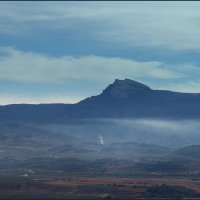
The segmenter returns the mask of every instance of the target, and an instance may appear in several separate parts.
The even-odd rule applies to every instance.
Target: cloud
[[[78,24],[89,24],[88,30],[84,30],[85,34],[93,32],[93,39],[110,43],[111,42],[120,45],[120,47],[157,47],[170,50],[200,50],[200,26],[199,21],[200,15],[199,10],[200,6],[200,2],[117,2],[113,3],[109,2],[36,2],[11,2],[1,2],[0,13],[0,32],[9,33],[9,34],[18,33],[23,35],[26,31],[34,32],[38,31],[38,27],[47,32],[52,29],[59,30],[69,30],[73,27],[79,29]],[[83,31],[82,26],[79,31]]]
[[[13,96],[10,94],[11,95],[7,95],[1,96],[0,101],[0,105],[17,104],[27,103],[30,104],[40,104],[57,103],[77,103],[81,100],[79,99],[84,99],[80,97],[66,96],[62,95],[58,96],[59,95],[50,96],[52,95],[44,96],[38,96],[38,94],[36,98],[36,96],[26,97],[28,96]]]
[[[200,15],[197,9],[200,5],[199,3],[195,4],[191,3],[189,4],[179,3],[181,4],[170,2],[161,4],[153,3],[141,4],[134,7],[134,3],[127,12],[122,8],[122,12],[117,15],[110,16],[110,20],[108,21],[110,24],[109,28],[103,30],[98,34],[101,34],[103,38],[119,43],[125,46],[134,47],[132,46],[153,47],[158,47],[162,49],[175,50],[195,50],[199,49],[200,44],[200,40],[198,36],[200,33],[199,19]]]
[[[200,80],[196,80],[198,81],[187,81],[179,83],[171,83],[167,84],[164,86],[159,87],[159,89],[165,89],[167,88],[168,90],[180,92],[185,92],[196,93],[200,93]]]
[[[170,70],[166,67],[164,63],[156,61],[141,62],[129,59],[122,58],[118,57],[105,57],[92,55],[88,56],[82,56],[78,57],[72,56],[68,56],[54,57],[32,52],[26,52],[20,51],[10,47],[6,48],[0,48],[0,80],[5,80],[29,82],[40,82],[61,83],[65,82],[69,80],[90,80],[95,81],[108,82],[112,81],[117,78],[131,78],[148,77],[160,79],[173,79],[183,77],[185,75],[174,70]]]

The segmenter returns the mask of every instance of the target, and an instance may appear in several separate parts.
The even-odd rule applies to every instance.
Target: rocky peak
[[[122,80],[116,79],[113,83],[108,86],[103,92],[104,94],[108,94],[112,96],[112,97],[125,98],[129,96],[129,95],[139,91],[147,91],[152,90],[149,87],[139,82],[133,80],[127,79]]]

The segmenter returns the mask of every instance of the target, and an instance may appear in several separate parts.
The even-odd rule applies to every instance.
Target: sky
[[[180,1],[159,2],[155,1],[115,2],[104,1],[100,2],[56,1],[41,1],[20,2],[0,1],[0,8],[0,105],[20,103],[75,103],[87,97],[96,95],[115,80],[129,78],[146,84],[153,89],[162,89],[181,92],[200,93],[200,2]]]

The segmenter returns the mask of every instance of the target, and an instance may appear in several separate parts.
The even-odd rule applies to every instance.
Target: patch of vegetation
[[[154,186],[148,187],[146,191],[145,196],[150,197],[168,198],[191,198],[200,197],[200,194],[194,191],[194,190],[179,186],[171,186],[163,184],[159,186]]]

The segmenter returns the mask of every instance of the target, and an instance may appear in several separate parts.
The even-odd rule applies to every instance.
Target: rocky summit
[[[103,92],[103,93],[108,94],[112,97],[122,98],[126,98],[130,95],[136,92],[143,92],[151,90],[149,87],[139,82],[129,79],[121,80],[117,79],[113,82],[115,83],[110,84]]]

